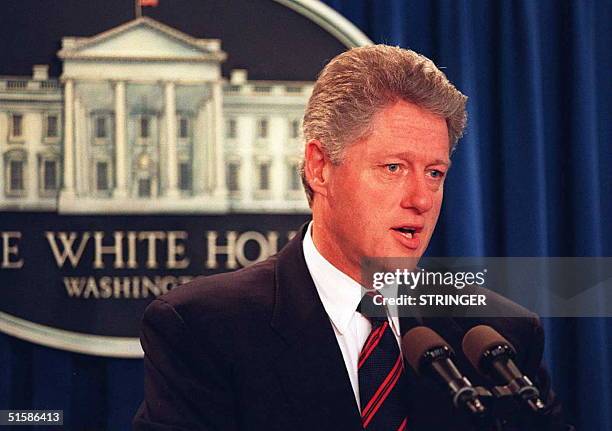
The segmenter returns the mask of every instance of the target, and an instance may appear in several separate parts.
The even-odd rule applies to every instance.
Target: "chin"
[[[411,258],[419,256],[419,250],[411,250],[404,247],[399,247],[391,247],[383,251],[379,257],[396,258],[404,258],[402,257]]]

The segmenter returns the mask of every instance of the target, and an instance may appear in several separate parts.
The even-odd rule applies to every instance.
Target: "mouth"
[[[415,250],[419,248],[420,242],[420,234],[423,229],[423,226],[415,225],[403,225],[391,228],[397,240],[405,247],[409,249]]]
[[[422,227],[421,227],[399,226],[401,227],[395,227],[391,229],[397,232],[398,232],[407,238],[410,239],[416,238],[418,234],[422,229]]]

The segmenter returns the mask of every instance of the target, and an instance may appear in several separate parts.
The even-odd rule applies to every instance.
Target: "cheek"
[[[366,178],[361,172],[356,172],[352,169],[338,169],[334,174],[331,180],[329,192],[330,194],[330,200],[340,212],[357,213],[363,211],[370,203],[373,199],[374,194],[370,187],[371,181]]]
[[[443,187],[436,195],[434,198],[434,205],[432,209],[436,213],[436,217],[440,212],[443,200]]]
[[[438,193],[433,200],[433,205],[431,209],[427,214],[428,224],[430,227],[430,234],[432,234],[435,229],[439,216],[441,210],[442,202],[442,193]]]

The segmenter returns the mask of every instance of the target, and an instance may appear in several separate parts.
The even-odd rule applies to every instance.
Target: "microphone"
[[[520,371],[513,360],[516,356],[516,351],[510,342],[490,326],[480,325],[474,327],[467,332],[463,338],[462,347],[465,355],[473,366],[482,374],[497,381],[503,382],[511,393],[519,398],[532,412],[539,413],[545,409],[545,404],[541,401],[539,391],[529,378]]]
[[[462,375],[453,362],[454,351],[442,337],[428,327],[418,326],[408,331],[402,338],[402,350],[407,361],[414,370],[420,375],[429,375],[446,387],[451,393],[453,404],[458,408],[464,410],[475,416],[483,416],[486,410],[479,398],[477,391],[466,377]]]

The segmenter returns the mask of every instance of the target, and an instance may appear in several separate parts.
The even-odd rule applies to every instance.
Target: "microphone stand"
[[[470,415],[470,423],[471,421],[473,431],[504,431],[502,419],[499,418],[496,411],[495,398],[492,392],[481,386],[474,386],[479,398],[486,407],[486,413],[482,415]]]
[[[541,403],[524,403],[520,394],[516,393],[512,384],[502,386],[494,386],[490,390],[481,386],[475,386],[478,396],[486,407],[487,414],[478,416],[473,414],[470,417],[472,425],[474,431],[546,431],[549,427],[547,422],[546,407]]]

